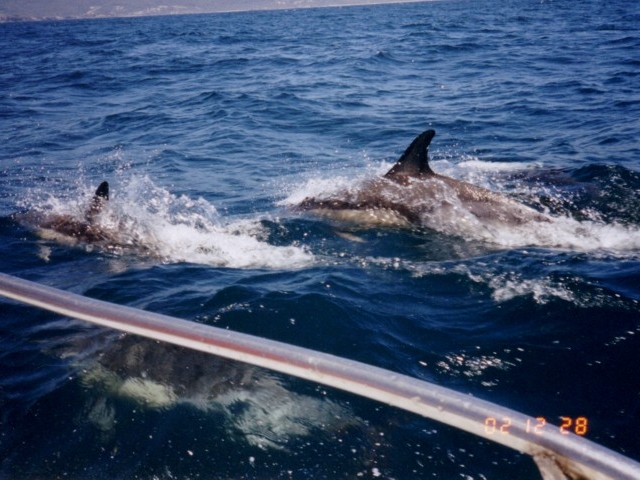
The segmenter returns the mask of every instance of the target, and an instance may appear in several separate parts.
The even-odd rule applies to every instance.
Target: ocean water
[[[545,419],[547,428],[565,428],[640,461],[640,232],[640,4],[632,1],[450,1],[396,5],[125,19],[0,24],[0,271],[76,293],[328,352],[420,378]],[[279,478],[462,478],[485,479],[540,478],[531,459],[484,440],[367,400],[274,373],[119,334],[4,300],[0,301],[0,478],[274,479]],[[552,223],[490,226],[461,222],[464,206],[427,225],[406,229],[342,224],[295,210],[305,197],[338,194],[386,172],[417,134],[429,127],[438,132],[429,150],[434,171],[494,190],[550,216]],[[99,220],[119,241],[79,244],[39,234],[35,219],[59,214],[82,218],[98,183],[109,180],[112,195]]]

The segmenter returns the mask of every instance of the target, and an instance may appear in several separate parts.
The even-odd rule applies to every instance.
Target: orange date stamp
[[[518,426],[524,428],[525,433],[529,433],[535,435],[541,435],[550,429],[558,429],[561,434],[566,435],[573,433],[580,436],[586,435],[589,428],[589,423],[587,418],[582,416],[576,417],[568,417],[562,416],[560,425],[553,425],[548,423],[545,417],[528,418]],[[484,430],[486,435],[510,435],[511,429],[516,426],[513,419],[509,417],[503,417],[499,418],[493,417],[487,417],[484,421]]]

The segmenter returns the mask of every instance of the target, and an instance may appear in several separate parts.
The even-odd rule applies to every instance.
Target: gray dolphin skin
[[[384,176],[365,182],[358,188],[340,192],[324,198],[306,198],[295,209],[303,211],[333,219],[368,226],[391,226],[410,227],[421,226],[437,229],[443,223],[455,221],[469,223],[519,225],[531,222],[552,222],[549,217],[508,197],[478,186],[435,173],[428,164],[428,148],[436,132],[430,129],[418,135],[395,164]]]

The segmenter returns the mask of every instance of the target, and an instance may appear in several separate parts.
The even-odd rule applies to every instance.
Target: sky
[[[233,11],[336,6],[390,3],[397,3],[416,0],[0,0],[0,21],[15,20],[35,20],[52,19],[120,17],[179,14],[224,12]]]

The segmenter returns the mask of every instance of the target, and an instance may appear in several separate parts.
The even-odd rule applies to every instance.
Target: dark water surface
[[[587,421],[586,437],[640,461],[640,88],[640,3],[624,1],[490,1],[478,0],[348,8],[85,21],[0,24],[0,271],[84,295],[283,341],[362,361],[443,385],[575,429]],[[538,478],[531,460],[484,440],[356,397],[272,373],[103,330],[3,300],[0,307],[0,478],[332,478]],[[386,171],[416,135],[428,127],[437,131],[430,153],[435,171],[498,191],[549,215],[553,223],[494,227],[462,223],[457,215],[444,216],[435,228],[356,228],[297,213],[291,207],[306,197],[351,188]],[[39,236],[20,213],[83,215],[95,187],[105,178],[111,185],[111,198],[99,221],[120,235],[118,244],[74,245]]]

